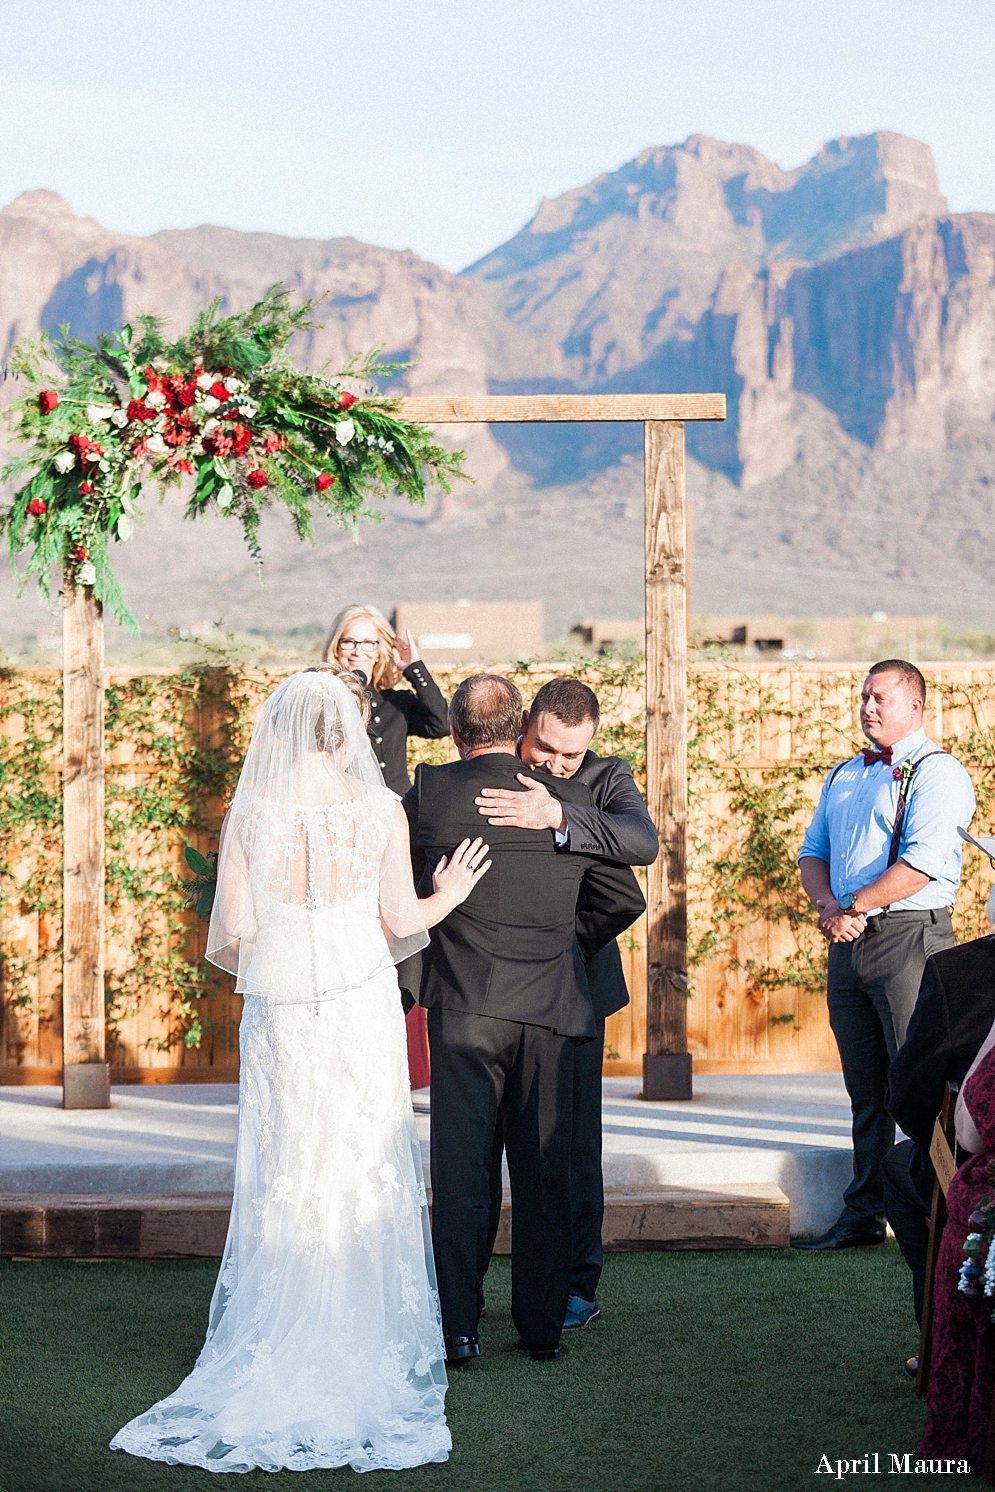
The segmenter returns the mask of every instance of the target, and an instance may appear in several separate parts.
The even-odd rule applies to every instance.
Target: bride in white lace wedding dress
[[[110,1446],[146,1458],[222,1472],[314,1468],[399,1469],[446,1460],[452,1444],[444,1413],[446,1374],[421,1165],[408,1086],[405,1029],[394,964],[426,944],[426,930],[465,898],[488,866],[479,841],[461,846],[437,877],[435,895],[418,903],[412,887],[406,819],[396,796],[384,788],[360,712],[365,700],[356,680],[328,667],[292,675],[268,698],[260,713],[223,834],[207,957],[235,974],[245,1001],[240,1034],[241,1066],[234,1200],[224,1257],[212,1300],[206,1342],[191,1373],[174,1392],[120,1429]]]

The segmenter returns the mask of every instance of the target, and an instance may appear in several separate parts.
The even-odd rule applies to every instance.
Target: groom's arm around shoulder
[[[595,804],[589,808],[567,802],[563,805],[568,829],[567,849],[628,865],[648,865],[655,861],[659,852],[659,837],[634,780],[629,762],[617,757],[599,757],[589,751],[572,781],[588,785]]]

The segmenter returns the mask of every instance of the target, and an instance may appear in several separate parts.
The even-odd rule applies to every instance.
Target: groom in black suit
[[[574,927],[579,889],[592,862],[582,854],[558,854],[554,834],[499,827],[489,836],[492,867],[462,905],[431,931],[420,995],[428,1014],[432,1061],[431,1156],[434,1243],[447,1359],[451,1363],[479,1356],[477,1329],[483,1302],[482,1281],[489,1259],[490,1166],[499,1109],[503,1119],[513,1200],[512,1317],[533,1360],[556,1360],[570,1288],[571,1248],[570,1162],[575,1048],[597,1035],[598,1024]],[[450,706],[450,724],[462,761],[439,766],[420,765],[404,802],[412,827],[414,868],[423,893],[441,856],[481,831],[475,800],[485,787],[522,791],[516,745],[523,718],[522,698],[514,685],[495,676],[479,675],[462,683]],[[589,789],[578,783],[549,784],[580,810],[593,806]],[[593,912],[588,933],[591,947],[614,936],[610,918]]]
[[[573,1265],[565,1329],[583,1328],[600,1315],[596,1292],[603,1265],[602,1080],[605,1019],[630,1002],[616,939],[646,906],[629,866],[653,864],[659,851],[659,837],[635,783],[628,762],[615,756],[600,757],[588,749],[601,719],[596,693],[578,680],[561,677],[542,685],[525,717],[518,750],[523,765],[536,771],[522,774],[523,793],[484,787],[476,803],[489,825],[554,832],[559,853],[593,856],[600,862],[598,870],[586,873],[581,887],[576,924],[598,1026],[597,1039],[578,1045],[575,1057],[571,1183],[573,1223]],[[499,1225],[501,1200],[501,1149],[498,1135],[492,1167],[491,1243]],[[594,801],[590,808],[556,795],[557,786],[566,780],[589,787]],[[611,912],[619,913],[618,925],[611,929]]]

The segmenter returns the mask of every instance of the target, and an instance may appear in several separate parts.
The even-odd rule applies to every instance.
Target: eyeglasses
[[[350,651],[371,656],[377,653],[380,644],[374,641],[359,640],[341,636],[337,645],[338,649]]]

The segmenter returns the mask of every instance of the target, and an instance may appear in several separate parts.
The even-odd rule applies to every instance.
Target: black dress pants
[[[885,1214],[881,1164],[895,1142],[895,1126],[885,1108],[884,1100],[889,1066],[904,1038],[928,955],[955,944],[948,910],[881,913],[868,919],[866,931],[854,942],[829,945],[828,1006],[830,1022],[840,1053],[844,1079],[851,1103],[854,1158],[854,1178],[844,1192],[843,1220],[854,1222]]]
[[[915,1320],[921,1325],[927,1261],[929,1218],[931,1212],[935,1173],[927,1152],[915,1142],[907,1139],[893,1146],[884,1159],[882,1169],[886,1215],[906,1262],[912,1273]]]
[[[604,1050],[604,1021],[599,1021],[599,1037],[576,1042],[574,1062],[573,1107],[573,1130],[571,1144],[571,1170],[572,1258],[570,1294],[594,1302],[603,1267],[602,1233],[604,1212],[604,1186],[602,1164],[602,1085]],[[491,1199],[488,1232],[487,1259],[491,1256],[499,1228],[502,1203],[502,1158],[504,1150],[504,1124],[502,1111],[496,1129],[491,1164]]]
[[[491,1255],[492,1161],[501,1112],[510,1175],[513,1207],[512,1276],[512,1319],[523,1341],[533,1347],[552,1347],[559,1343],[570,1287],[571,1247],[570,1165],[575,1041],[545,1028],[432,1006],[427,1014],[431,1052],[431,1171],[433,1210],[432,1230],[444,1334],[448,1337],[476,1335],[483,1300],[482,1281]]]

